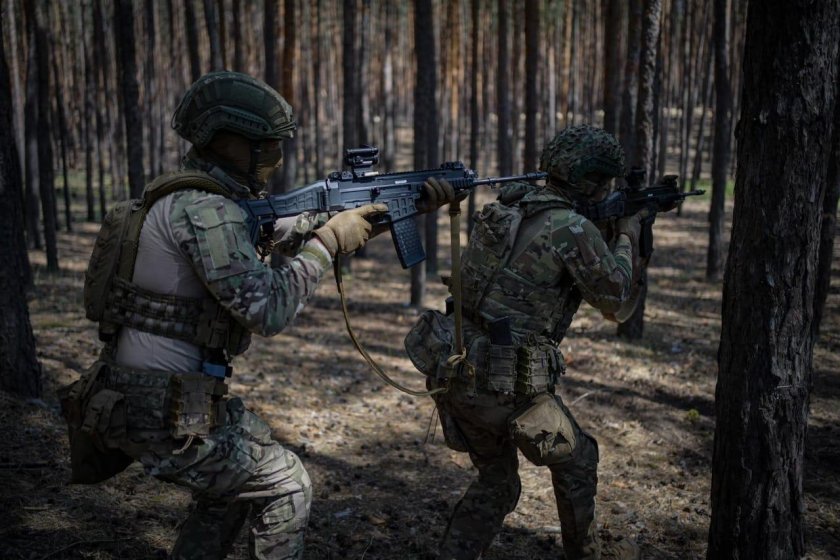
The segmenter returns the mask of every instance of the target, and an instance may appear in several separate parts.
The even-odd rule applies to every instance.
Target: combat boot
[[[615,540],[603,540],[601,543],[601,551],[600,556],[601,560],[640,560],[640,550],[637,544],[632,540],[628,538],[619,538]]]

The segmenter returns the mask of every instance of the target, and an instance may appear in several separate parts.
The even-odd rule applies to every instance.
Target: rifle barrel
[[[533,172],[520,175],[501,177],[491,177],[482,179],[478,179],[473,182],[473,186],[490,185],[515,181],[533,181],[545,179],[547,178],[548,174],[544,172]]]

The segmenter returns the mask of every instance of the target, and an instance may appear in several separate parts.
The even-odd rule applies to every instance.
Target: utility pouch
[[[569,460],[576,446],[575,428],[569,413],[552,394],[542,393],[532,399],[525,407],[514,412],[508,421],[509,432],[516,446],[528,460],[538,466],[558,464]]]
[[[515,388],[515,383],[517,376],[517,351],[515,346],[511,345],[499,345],[490,343],[488,347],[487,370],[487,389],[504,393],[512,393]]]
[[[212,429],[222,424],[225,416],[225,403],[222,397],[226,394],[227,388],[225,384],[213,377],[198,373],[173,375],[170,384],[170,396],[171,400],[170,417],[170,433],[174,439],[179,439],[190,436],[197,437],[207,437]]]
[[[102,385],[97,384],[97,379],[107,366],[104,362],[98,361],[81,375],[79,380],[59,390],[62,414],[67,422],[71,457],[71,483],[91,484],[103,481],[123,471],[133,460],[115,447],[125,434],[125,409],[122,394],[108,389],[95,390]]]
[[[450,449],[460,452],[469,452],[465,439],[453,417],[445,409],[441,407],[439,402],[437,409],[440,420],[445,442]]]
[[[447,361],[453,352],[453,317],[448,317],[435,310],[428,310],[420,316],[417,322],[407,335],[404,342],[405,349],[414,366],[422,373],[439,380],[448,379],[454,376],[454,368],[447,365]]]
[[[562,355],[557,349],[550,345],[544,344],[523,346],[518,349],[516,367],[517,371],[515,392],[519,394],[527,395],[544,392],[555,385],[558,376],[565,372],[565,367]]]

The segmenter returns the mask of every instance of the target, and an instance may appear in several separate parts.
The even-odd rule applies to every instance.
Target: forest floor
[[[719,341],[721,286],[704,282],[707,202],[689,201],[680,218],[670,214],[657,219],[644,340],[632,344],[616,338],[614,326],[584,304],[561,346],[569,368],[559,390],[578,420],[600,443],[599,523],[603,536],[628,536],[640,543],[644,558],[705,558],[708,524],[717,346]],[[466,455],[448,450],[439,431],[426,442],[433,406],[429,398],[412,398],[382,384],[355,352],[346,334],[331,275],[291,328],[271,339],[256,339],[249,353],[236,361],[231,393],[239,395],[274,428],[274,437],[300,455],[314,483],[314,498],[307,542],[307,559],[432,559],[450,511],[475,473]],[[37,284],[29,306],[44,372],[44,399],[26,401],[0,393],[0,555],[4,558],[165,558],[191,498],[185,491],[147,477],[136,463],[113,479],[93,487],[69,485],[68,449],[55,391],[95,359],[99,348],[94,325],[84,319],[82,308],[83,273],[97,227],[90,223],[77,225],[75,234],[60,234],[61,274],[46,275],[42,253],[31,252]],[[821,339],[815,351],[815,376],[807,443],[805,480],[808,559],[840,558],[840,309],[840,277],[835,272]],[[372,355],[403,383],[420,389],[424,383],[403,353],[403,338],[418,314],[406,304],[410,274],[401,270],[387,234],[371,242],[368,258],[354,260],[352,277],[346,279],[353,323]],[[548,471],[522,459],[522,497],[485,560],[561,558],[560,533]],[[440,308],[446,289],[430,279],[426,305]],[[237,543],[235,558],[248,558],[244,530]],[[836,250],[835,271],[840,271],[840,250]],[[448,258],[442,258],[441,271],[449,270]]]

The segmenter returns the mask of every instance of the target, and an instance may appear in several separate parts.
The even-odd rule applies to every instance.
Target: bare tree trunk
[[[210,48],[210,70],[213,71],[223,70],[224,68],[219,30],[219,15],[217,12],[216,0],[204,0],[204,13]]]
[[[604,94],[603,98],[604,112],[604,129],[614,135],[618,134],[621,111],[621,52],[620,45],[624,38],[624,7],[625,3],[620,0],[606,0],[604,47],[605,62],[604,67]]]
[[[470,168],[477,169],[479,157],[479,138],[481,134],[479,112],[479,97],[478,93],[479,85],[479,31],[480,21],[479,0],[471,0],[471,43],[470,100]],[[471,234],[476,209],[475,188],[469,193],[467,212],[467,233]]]
[[[191,78],[193,82],[197,81],[202,74],[197,32],[194,0],[184,0],[185,16],[185,26],[187,42],[187,48],[190,66]],[[273,2],[266,2],[266,5],[273,4]]]
[[[508,38],[509,16],[509,6],[506,0],[497,0],[498,12],[498,26],[497,77],[496,83],[497,107],[497,156],[500,175],[511,175],[513,165],[511,135],[512,131],[511,122],[511,103],[508,88],[510,65],[509,57],[510,49]]]
[[[145,86],[145,113],[147,125],[149,164],[148,170],[150,175],[159,175],[162,171],[158,145],[159,135],[157,130],[160,125],[160,117],[157,113],[159,103],[157,71],[155,67],[156,55],[158,50],[156,42],[156,28],[155,7],[157,3],[153,0],[145,0],[144,7],[145,32],[146,36],[145,47],[145,68],[144,72]]]
[[[652,172],[650,168],[653,150],[652,114],[653,110],[653,92],[661,9],[661,0],[645,0],[639,70],[638,95],[636,113],[636,133],[630,158],[632,165],[646,170],[649,177]],[[618,325],[617,334],[629,339],[638,339],[642,337],[644,326],[644,312],[647,289],[645,287],[639,297],[639,303],[633,315],[626,321]],[[646,287],[647,275],[646,268],[641,275]]]
[[[772,0],[750,3],[747,22],[741,120],[739,130],[733,230],[724,279],[721,340],[718,355],[719,372],[715,396],[715,430],[711,500],[712,512],[707,557],[711,559],[772,560],[799,558],[805,553],[805,507],[803,491],[804,449],[813,376],[813,308],[822,213],[834,129],[840,35],[840,4],[836,1]],[[807,99],[807,109],[803,111],[802,100]]]
[[[17,153],[9,72],[7,65],[2,25],[0,25],[0,235],[4,241],[0,246],[0,262],[4,263],[0,270],[0,390],[38,398],[41,394],[41,367],[36,358],[35,342],[28,313],[26,292],[29,281],[29,266],[24,236],[20,160]]]
[[[537,165],[537,114],[539,109],[537,94],[537,77],[539,70],[539,38],[540,0],[526,0],[525,7],[525,37],[526,47],[525,74],[528,78],[525,84],[526,107],[525,142],[523,162],[524,168],[529,171],[534,170]]]
[[[312,124],[314,139],[315,174],[316,178],[322,178],[324,175],[324,149],[321,128],[321,113],[322,109],[321,98],[321,91],[322,87],[321,76],[322,69],[321,62],[323,40],[320,33],[322,22],[322,17],[323,7],[320,0],[315,0],[314,5],[315,14],[314,21],[314,26],[311,32],[311,36],[314,42],[313,69],[314,106],[313,111],[314,118]]]
[[[105,145],[110,143],[105,140],[105,119],[108,113],[108,105],[106,95],[106,72],[102,58],[105,53],[104,42],[103,16],[99,0],[93,0],[92,4],[93,16],[93,32],[92,45],[93,67],[92,72],[94,73],[93,80],[96,85],[91,92],[96,96],[94,102],[99,110],[95,110],[96,118],[97,151],[99,191],[100,218],[104,220],[107,210],[105,183]],[[112,177],[112,182],[117,178]]]
[[[51,128],[50,118],[49,61],[49,44],[48,31],[49,24],[46,3],[32,7],[32,16],[35,27],[38,90],[38,144],[39,190],[41,204],[48,272],[58,272],[59,268],[57,249],[56,226],[56,208],[52,146],[49,136]]]
[[[838,82],[835,103],[835,109],[832,148],[827,174],[827,188],[822,209],[820,233],[814,302],[814,318],[812,328],[812,333],[816,342],[819,335],[821,323],[830,286],[834,245],[834,239],[836,234],[838,201],[840,197],[840,69],[838,69]]]
[[[95,83],[95,74],[98,70],[93,61],[93,50],[90,46],[87,32],[83,30],[83,54],[85,69],[84,115],[86,175],[86,199],[87,221],[91,222],[95,221],[94,179],[93,156],[95,151],[93,138],[94,134],[94,118],[99,121],[100,117],[99,112],[95,109],[94,96],[97,90]],[[94,2],[93,9],[97,7]]]
[[[114,24],[120,38],[115,41],[117,48],[119,77],[121,86],[124,128],[127,154],[129,188],[131,197],[137,198],[141,196],[144,186],[143,154],[141,110],[139,104],[139,87],[137,77],[135,50],[133,7],[132,0],[116,0],[114,7]]]
[[[637,105],[639,64],[642,35],[642,18],[643,0],[628,0],[628,11],[629,9],[627,40],[627,52],[625,61],[624,80],[624,86],[621,106],[622,110],[620,125],[620,141],[628,158],[634,152],[635,124],[636,120],[635,113]]]
[[[233,70],[240,72],[246,72],[244,47],[242,33],[242,11],[241,0],[233,0],[233,5],[232,9],[233,15],[233,37],[234,53]]]
[[[64,103],[56,103],[55,108],[55,115],[58,123],[59,143],[62,167],[63,191],[65,222],[65,228],[67,232],[72,232],[71,198],[68,174],[67,155],[68,128],[64,111]],[[88,200],[89,209],[92,209],[93,203],[93,193],[91,177],[92,165],[87,167],[86,182],[90,185],[86,193]],[[53,57],[52,66],[54,82],[53,87],[55,91],[60,91],[60,85],[57,59]],[[55,41],[52,41],[53,45],[53,52],[57,52]],[[60,97],[64,97],[62,93],[59,93]]]
[[[38,193],[40,179],[38,157],[38,68],[36,41],[35,6],[32,1],[25,3],[26,34],[28,43],[27,56],[26,99],[24,104],[25,122],[25,219],[28,241],[31,248],[42,249],[39,221],[39,210],[40,202]]]
[[[416,0],[415,5],[414,30],[416,65],[417,70],[414,99],[414,169],[426,169],[433,166],[436,159],[437,141],[437,111],[435,99],[436,79],[434,31],[432,5],[431,0]],[[423,263],[412,268],[410,305],[417,306],[422,305],[426,276]],[[426,215],[425,223],[427,251],[427,262],[433,256],[428,245],[431,222],[437,223],[427,217],[437,218],[435,212]]]
[[[711,281],[719,278],[722,259],[723,226],[725,211],[725,197],[730,153],[732,92],[729,77],[729,57],[730,9],[728,0],[714,0],[714,37],[715,109],[711,204],[709,214],[709,242],[707,256],[706,279]]]
[[[283,96],[292,107],[296,107],[294,63],[295,63],[295,52],[297,45],[295,11],[295,0],[284,0],[284,41],[282,67],[282,90]],[[296,185],[297,171],[296,137],[284,139],[283,163],[281,188],[283,192],[293,189]]]

